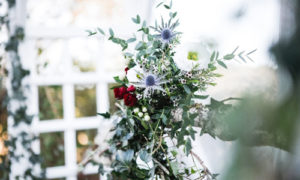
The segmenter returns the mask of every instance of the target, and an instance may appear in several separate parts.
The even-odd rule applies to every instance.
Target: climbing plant
[[[24,78],[28,76],[30,72],[24,68],[21,62],[18,49],[25,36],[23,27],[14,25],[10,18],[11,13],[15,10],[16,2],[15,0],[5,0],[0,6],[7,5],[8,8],[7,12],[0,17],[0,22],[1,30],[7,37],[7,42],[1,42],[1,46],[5,52],[1,56],[1,61],[5,59],[6,63],[5,62],[7,85],[7,90],[8,92],[5,101],[6,108],[7,106],[9,126],[13,127],[13,132],[9,132],[9,138],[5,141],[5,145],[8,149],[8,154],[5,156],[0,156],[1,160],[0,169],[0,179],[3,180],[9,179],[13,164],[18,164],[21,160],[29,162],[22,172],[18,173],[14,178],[17,179],[21,178],[28,179],[44,179],[45,172],[43,171],[36,173],[34,171],[34,166],[40,164],[42,160],[39,155],[34,152],[32,148],[32,144],[36,139],[38,137],[27,131],[31,124],[33,119],[33,115],[28,114],[26,100],[27,102],[26,93],[29,89],[24,82]],[[2,75],[1,79],[3,79]],[[18,150],[22,149],[22,151]]]

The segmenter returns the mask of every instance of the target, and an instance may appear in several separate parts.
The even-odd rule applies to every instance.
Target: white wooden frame
[[[30,86],[30,91],[28,94],[28,113],[35,115],[30,131],[36,134],[56,132],[64,132],[64,136],[65,166],[46,168],[46,177],[50,179],[55,178],[66,178],[66,180],[76,180],[78,168],[76,161],[76,131],[80,130],[100,128],[105,128],[104,124],[101,123],[102,119],[98,117],[75,118],[75,108],[74,84],[96,84],[96,96],[97,112],[105,112],[109,110],[108,83],[114,82],[112,77],[117,73],[106,73],[100,63],[97,63],[96,72],[79,74],[72,72],[72,60],[67,51],[65,51],[64,58],[65,73],[66,75],[62,77],[53,75],[53,76],[42,77],[36,73],[34,42],[35,40],[40,38],[47,39],[56,39],[54,38],[68,39],[76,37],[86,37],[85,29],[75,28],[77,27],[57,28],[53,29],[40,27],[29,27],[25,26],[26,18],[26,6],[27,0],[17,0],[16,5],[16,23],[24,26],[26,37],[24,41],[20,46],[20,55],[23,66],[31,71],[30,76],[26,81]],[[62,86],[63,100],[63,120],[58,120],[40,121],[38,115],[39,111],[38,98],[38,86],[49,86],[51,85],[58,85]],[[84,171],[85,174],[93,174],[97,173],[98,167],[88,166]],[[38,140],[32,144],[35,152],[40,153],[40,144]],[[151,16],[151,12],[154,1],[149,1],[148,18],[145,18],[149,21]],[[14,174],[22,164],[20,162],[18,166],[13,167],[11,178],[12,180],[14,178]],[[101,62],[101,55],[99,55],[99,62]],[[105,47],[103,46],[102,51],[105,51]],[[101,176],[101,180],[106,178]],[[37,171],[39,171],[39,167],[37,167]]]

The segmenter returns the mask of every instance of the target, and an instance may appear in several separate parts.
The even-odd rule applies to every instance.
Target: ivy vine
[[[29,127],[31,124],[33,119],[33,115],[28,114],[26,102],[27,98],[25,92],[29,89],[23,82],[24,78],[30,74],[29,70],[24,69],[21,62],[18,49],[25,36],[23,27],[19,27],[17,26],[13,27],[8,14],[13,11],[16,4],[16,0],[6,0],[8,8],[8,12],[0,17],[0,22],[1,30],[6,28],[8,38],[7,42],[0,42],[5,51],[0,60],[7,59],[6,67],[9,67],[6,75],[8,76],[7,80],[10,81],[10,86],[8,89],[8,94],[5,101],[5,105],[7,108],[8,116],[13,119],[13,127],[17,129],[17,127],[24,124]],[[8,149],[8,154],[5,156],[0,156],[1,160],[0,169],[1,174],[0,179],[3,180],[9,179],[10,174],[12,171],[12,162],[17,163],[23,158],[27,158],[30,163],[23,173],[17,175],[16,179],[45,179],[45,171],[43,170],[39,174],[34,173],[33,167],[41,163],[42,161],[41,157],[33,151],[32,144],[38,137],[26,131],[21,130],[15,133],[11,133],[9,139],[5,141],[5,145]],[[26,152],[27,154],[16,152],[20,145]],[[1,7],[4,4],[0,4]]]

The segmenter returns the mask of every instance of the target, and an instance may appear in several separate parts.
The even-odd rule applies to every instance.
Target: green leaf
[[[104,175],[105,172],[104,167],[102,163],[100,163],[98,169],[98,173],[102,175]]]
[[[189,139],[188,137],[185,143],[185,152],[187,156],[189,155],[192,148],[190,137]]]
[[[151,153],[150,155],[145,149],[144,149],[140,151],[139,154],[140,159],[146,163],[150,162],[152,159]]]
[[[142,42],[140,42],[136,45],[135,50],[140,50],[144,49],[143,45],[144,47],[144,43]]]
[[[246,54],[249,55],[257,51],[257,49],[256,49],[252,51],[248,53]]]
[[[206,99],[210,96],[208,95],[194,95],[193,98],[202,99]]]
[[[214,51],[211,56],[210,59],[210,61],[213,61],[215,57],[216,52]]]
[[[163,6],[167,9],[170,9],[170,6],[166,5]]]
[[[173,150],[172,149],[171,154],[174,156],[172,157],[176,157],[178,153],[177,151]]]
[[[127,43],[131,43],[137,40],[136,39],[136,38],[131,38],[127,40]]]
[[[125,54],[124,52],[124,56],[128,57],[132,57],[134,55],[132,53],[126,52]]]
[[[138,25],[141,21],[140,16],[138,14],[136,18]]]
[[[99,33],[102,33],[100,34],[105,35],[104,31],[100,28],[98,27],[97,29]]]
[[[191,94],[191,90],[190,89],[187,85],[183,85],[184,89],[185,90],[187,94]]]
[[[131,160],[132,160],[134,155],[134,151],[131,149],[130,149],[126,151],[121,151],[119,150],[117,154],[116,159],[121,162],[129,164]]]
[[[179,174],[179,170],[178,163],[173,161],[171,163],[170,161],[171,168],[174,176],[177,176]]]
[[[119,76],[115,76],[114,79],[117,83],[124,84],[124,82],[119,79]]]
[[[97,34],[97,32],[93,32],[90,30],[86,30],[87,33],[88,31],[88,36],[91,36]]]
[[[219,60],[217,60],[217,63],[223,67],[223,68],[227,69],[227,67],[225,63]]]
[[[107,113],[97,113],[97,115],[99,115],[107,119],[111,117],[109,116],[111,116],[109,112],[105,112]]]
[[[162,1],[161,3],[159,3],[156,7],[156,8],[160,7],[163,3]]]
[[[114,33],[112,29],[113,28],[109,28],[109,32],[111,37],[115,36],[114,35]]]
[[[161,117],[162,118],[162,122],[166,125],[168,124],[168,119],[165,114],[162,114]]]
[[[224,56],[223,59],[228,60],[230,60],[234,58],[236,56],[233,54],[228,54]]]

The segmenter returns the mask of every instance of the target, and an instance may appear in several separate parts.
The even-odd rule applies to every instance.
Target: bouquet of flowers
[[[119,110],[113,114],[107,113],[99,114],[114,121],[113,134],[112,138],[108,141],[110,147],[100,154],[111,157],[112,162],[109,169],[100,164],[99,173],[106,173],[110,179],[215,179],[217,175],[211,173],[196,154],[192,150],[192,142],[195,138],[197,132],[194,127],[201,127],[201,134],[206,133],[226,139],[235,138],[230,134],[224,134],[222,130],[215,130],[218,119],[214,118],[216,113],[221,113],[230,106],[211,98],[211,104],[206,105],[199,102],[210,97],[203,94],[208,87],[215,85],[214,79],[221,76],[215,70],[220,66],[227,68],[226,61],[234,59],[238,56],[242,60],[246,59],[242,52],[237,54],[237,48],[231,53],[221,57],[215,50],[205,66],[199,60],[199,51],[187,51],[182,59],[176,59],[176,53],[174,49],[180,44],[180,37],[181,33],[176,31],[179,24],[177,17],[177,12],[172,12],[172,2],[169,4],[161,3],[156,7],[163,7],[169,11],[169,19],[161,18],[160,22],[156,22],[154,26],[148,26],[146,22],[142,23],[139,15],[131,19],[140,27],[137,32],[140,38],[138,41],[137,35],[126,40],[116,37],[113,30],[109,29],[108,39],[122,47],[127,64],[124,77],[114,77],[117,84],[113,89],[115,97],[118,101],[117,105]],[[188,70],[179,68],[176,61],[184,61],[193,65]],[[90,35],[100,33],[106,36],[105,32],[98,27],[95,32],[89,31]],[[129,45],[135,42],[134,52],[127,52]],[[192,159],[194,166],[187,165],[187,159]],[[245,55],[250,59],[251,52]],[[197,168],[196,160],[201,165]]]

